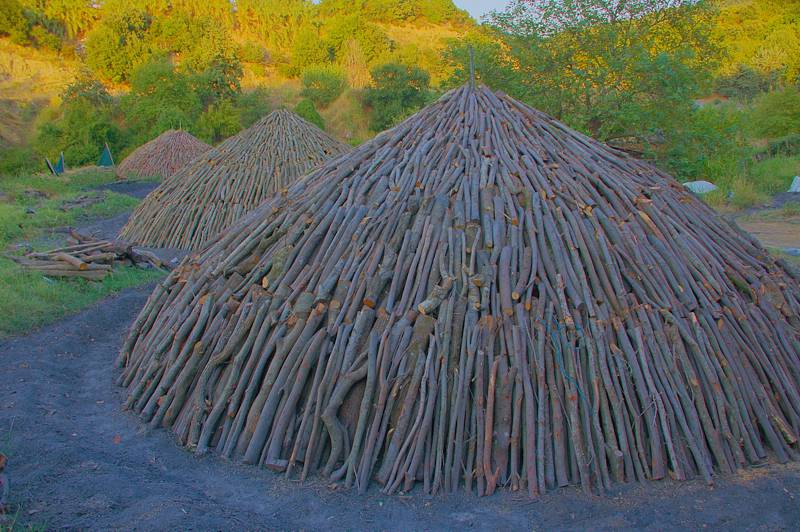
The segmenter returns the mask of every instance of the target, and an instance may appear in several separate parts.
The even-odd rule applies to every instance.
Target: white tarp
[[[791,185],[788,191],[789,192],[796,193],[800,193],[800,176],[795,176]]]
[[[687,188],[692,192],[696,194],[705,194],[717,190],[717,186],[710,182],[701,180],[701,181],[686,182],[684,185]]]

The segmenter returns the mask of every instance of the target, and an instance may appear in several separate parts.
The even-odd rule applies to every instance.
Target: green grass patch
[[[15,263],[5,258],[0,258],[0,314],[3,318],[0,322],[0,337],[23,333],[31,329],[51,322],[78,311],[111,294],[117,293],[125,289],[155,281],[163,277],[164,272],[153,269],[143,269],[136,267],[117,268],[102,281],[94,282],[81,279],[67,279],[49,278],[39,272],[25,271]]]
[[[769,159],[753,164],[749,171],[749,179],[757,190],[762,193],[773,195],[778,193],[787,192],[795,175],[800,175],[800,156],[795,156],[791,157],[777,157]]]
[[[88,206],[66,210],[60,209],[63,202],[83,194],[96,192],[87,189],[117,180],[112,172],[93,169],[71,173],[61,177],[43,176],[31,176],[0,179],[2,198],[0,202],[0,252],[7,253],[9,244],[22,239],[33,240],[49,229],[76,224],[82,220],[110,217],[133,208],[139,202],[136,198],[107,191],[97,192],[104,195],[103,200]],[[109,295],[131,287],[155,281],[165,275],[162,271],[128,267],[115,269],[112,275],[99,282],[76,279],[49,278],[40,272],[27,271],[9,259],[0,258],[0,337],[22,333],[76,312]]]
[[[82,220],[110,217],[132,209],[138,203],[137,199],[127,195],[106,191],[88,191],[104,195],[103,200],[88,206],[62,210],[63,202],[87,193],[87,189],[100,185],[115,181],[115,176],[107,171],[88,170],[58,177],[32,176],[0,179],[0,249],[5,249],[10,242],[17,240],[35,238],[47,229],[72,225]]]

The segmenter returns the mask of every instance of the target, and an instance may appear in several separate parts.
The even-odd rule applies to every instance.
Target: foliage
[[[162,132],[168,129],[190,126],[202,112],[203,108],[200,95],[193,88],[193,80],[190,75],[176,71],[173,65],[165,58],[140,65],[131,74],[131,91],[123,97],[122,102],[129,126],[135,132],[138,139],[143,142],[153,138]]]
[[[708,26],[712,13],[703,3],[692,0],[642,0],[619,2],[604,0],[516,0],[505,12],[493,14],[492,21],[505,34],[522,87],[519,97],[549,112],[570,125],[604,140],[627,137],[643,138],[659,130],[669,128],[690,109],[691,99],[707,81],[708,68],[717,54],[711,42]]]
[[[294,108],[294,112],[301,117],[311,123],[324,130],[325,124],[323,119],[314,106],[314,102],[307,98],[300,101]]]
[[[4,176],[17,176],[26,173],[32,172],[42,167],[42,162],[30,147],[11,147],[0,147],[0,179]]]
[[[479,83],[484,83],[496,90],[501,90],[524,101],[530,101],[529,89],[524,77],[520,73],[517,67],[519,60],[503,47],[501,36],[487,28],[472,32],[459,39],[451,39],[448,43],[444,53],[444,58],[452,67],[452,75],[444,82],[444,87],[453,88],[461,85],[470,80],[470,48],[472,51],[475,79]],[[522,49],[518,53],[525,53]]]
[[[270,94],[265,88],[257,88],[248,92],[242,92],[237,96],[236,105],[241,124],[241,127],[245,128],[249,127],[259,119],[268,114],[271,109],[270,98]]]
[[[777,83],[777,77],[775,73],[764,74],[746,65],[740,65],[734,72],[717,77],[714,83],[714,87],[715,91],[724,96],[749,101],[759,94],[770,90]]]
[[[132,6],[106,13],[102,20],[88,35],[86,43],[86,64],[100,75],[114,81],[126,81],[135,67],[149,59],[153,53],[147,38],[148,31],[152,23],[152,17],[145,11]]]
[[[793,84],[800,75],[800,2],[796,0],[742,0],[735,2],[725,2],[720,9],[712,26],[716,38],[727,52],[720,67],[720,74],[729,76],[743,67],[748,67],[769,78],[775,79],[778,83]]]
[[[381,131],[394,125],[420,108],[427,102],[429,95],[429,83],[430,79],[428,73],[418,68],[393,63],[389,63],[373,69],[371,74],[375,84],[364,91],[364,101],[370,108],[370,127],[375,131]]]
[[[62,103],[57,110],[58,114],[51,120],[46,121],[39,127],[33,143],[36,151],[41,156],[54,157],[63,150],[68,166],[76,166],[95,163],[104,144],[108,143],[113,153],[120,151],[124,148],[128,140],[125,134],[114,120],[116,109],[115,103],[102,85],[96,80],[85,74],[65,89],[62,95]]]
[[[18,38],[27,34],[28,28],[27,20],[24,15],[22,6],[18,0],[6,0],[0,4],[0,35],[10,36],[13,38]]]
[[[341,69],[332,65],[318,65],[307,68],[302,75],[302,81],[303,89],[301,93],[302,96],[311,100],[316,105],[323,108],[328,106],[332,102],[340,95],[347,85],[345,77]]]
[[[729,186],[734,178],[745,175],[747,170],[747,161],[750,151],[742,132],[746,118],[745,114],[733,105],[719,105],[694,109],[686,115],[684,120],[665,133],[659,144],[651,144],[647,146],[649,155],[657,160],[680,180],[706,180],[714,183],[721,187]]]
[[[752,116],[752,126],[754,134],[760,137],[779,137],[795,133],[800,133],[800,90],[796,87],[788,87],[782,90],[763,94],[755,100]]]
[[[241,128],[241,123],[238,111],[230,100],[224,100],[212,105],[201,114],[198,119],[194,130],[201,139],[211,144],[215,144],[224,139],[237,133]]]

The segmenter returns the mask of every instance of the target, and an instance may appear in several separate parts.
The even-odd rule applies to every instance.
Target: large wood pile
[[[121,233],[122,238],[153,247],[164,247],[193,250],[201,248],[213,237],[255,208],[267,197],[282,190],[312,169],[328,159],[349,151],[350,147],[334,139],[315,126],[289,111],[282,109],[271,113],[246,130],[208,151],[168,179],[146,197],[137,207]]]
[[[42,252],[30,252],[24,256],[6,255],[27,270],[39,272],[49,277],[75,277],[95,281],[103,280],[112,273],[115,266],[136,265],[142,267],[151,267],[162,268],[163,262],[151,252],[133,247],[129,242],[102,240],[72,230],[68,239],[68,245]]]
[[[374,481],[389,493],[419,485],[427,494],[465,489],[485,496],[500,487],[535,494],[572,483],[596,493],[618,482],[715,476],[772,458],[780,462],[797,458],[800,429],[800,290],[797,277],[759,245],[653,166],[617,152],[502,94],[464,86],[353,152],[319,169],[265,204],[174,271],[154,292],[133,325],[119,357],[119,383],[129,388],[127,405],[155,427],[166,427],[198,454],[214,448],[219,454],[302,478],[315,473],[363,491]]]
[[[140,178],[157,176],[163,178],[168,178],[196,158],[210,149],[209,145],[183,130],[168,130],[149,142],[139,147],[127,157],[116,169],[117,175],[123,178]]]

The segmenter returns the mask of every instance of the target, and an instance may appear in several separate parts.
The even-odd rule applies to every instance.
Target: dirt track
[[[113,361],[126,329],[146,299],[149,288],[128,290],[79,314],[31,334],[0,342],[0,445],[10,458],[11,503],[20,507],[20,521],[53,528],[132,529],[251,529],[255,528],[358,529],[448,529],[468,527],[478,529],[539,529],[696,528],[703,527],[790,529],[800,528],[800,465],[770,466],[746,471],[738,477],[719,480],[715,488],[696,482],[621,486],[604,497],[590,497],[571,489],[549,494],[536,501],[505,493],[484,499],[462,494],[428,499],[415,492],[407,497],[386,497],[373,489],[366,497],[353,496],[321,483],[296,484],[264,470],[224,462],[213,455],[199,460],[176,445],[163,430],[144,435],[139,419],[120,409],[124,393],[113,385]]]

